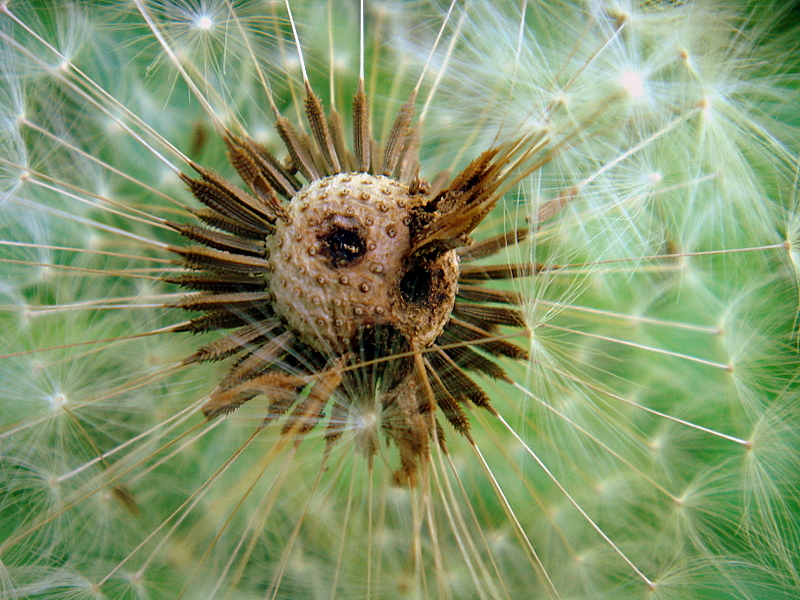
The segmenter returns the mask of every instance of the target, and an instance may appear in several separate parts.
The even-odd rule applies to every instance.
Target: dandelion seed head
[[[47,283],[48,281],[52,281],[55,276],[53,268],[46,265],[39,268],[37,272],[37,280],[41,283]]]
[[[682,47],[678,49],[677,54],[678,58],[687,70],[691,72],[696,74],[695,62],[691,53],[688,49]]]
[[[168,188],[176,188],[180,186],[181,182],[177,174],[173,171],[167,168],[159,168],[157,180],[159,185]]]
[[[125,133],[125,129],[121,121],[117,118],[113,118],[109,117],[109,118],[104,119],[104,123],[105,129],[108,134],[115,135],[121,135]]]
[[[263,145],[270,147],[278,142],[278,136],[273,129],[266,127],[257,127],[253,129],[252,134],[253,139]]]
[[[204,15],[198,15],[195,19],[195,27],[202,30],[209,30],[214,26],[214,22],[211,16],[203,14]]]
[[[87,248],[96,250],[101,248],[104,242],[103,237],[96,232],[91,232],[87,235],[86,240]]]
[[[509,535],[507,531],[499,528],[494,528],[490,529],[487,529],[485,533],[489,544],[492,548],[499,552],[501,552],[508,549],[510,545]]]
[[[645,80],[641,75],[632,70],[626,70],[620,76],[620,84],[626,91],[630,97],[636,100],[641,100],[645,98],[646,92]]]
[[[44,479],[44,481],[49,492],[53,498],[58,498],[61,494],[62,488],[60,478],[54,475],[50,475],[50,476]]]
[[[663,435],[657,435],[649,440],[647,443],[648,448],[655,454],[659,454],[662,450],[664,445],[664,440]]]
[[[158,279],[178,268],[161,244],[176,244],[162,222],[180,220],[189,199],[184,182],[133,137],[137,134],[188,176],[195,176],[172,145],[245,191],[213,131],[220,123],[275,150],[283,144],[270,126],[269,95],[312,150],[311,170],[326,162],[307,125],[295,52],[281,3],[142,2],[154,24],[128,3],[41,19],[23,3],[6,4],[76,67],[60,73],[58,56],[3,16],[3,26],[32,56],[1,44],[3,74],[22,95],[0,99],[10,115],[1,142],[14,192],[3,197],[0,240],[34,244],[0,249],[10,274],[3,288],[3,343],[9,356],[0,361],[0,520],[16,537],[2,546],[3,584],[23,598],[36,578],[37,594],[89,596],[82,582],[99,582],[90,594],[151,596],[368,597],[404,592],[416,598],[450,594],[460,597],[641,597],[649,588],[555,488],[558,481],[664,595],[760,597],[796,583],[797,530],[792,507],[797,477],[796,343],[798,249],[789,165],[796,163],[796,78],[763,37],[761,8],[677,2],[528,3],[476,1],[444,20],[445,3],[389,2],[366,8],[365,82],[378,149],[432,49],[434,55],[416,104],[430,101],[420,134],[421,172],[432,181],[441,168],[455,172],[498,141],[542,133],[550,138],[541,168],[508,192],[473,237],[477,240],[523,226],[531,238],[501,255],[510,263],[539,262],[543,272],[484,287],[518,295],[533,336],[500,325],[492,336],[529,351],[531,359],[505,371],[516,384],[477,377],[500,417],[470,406],[468,436],[457,436],[438,408],[432,411],[449,451],[431,445],[426,477],[415,490],[394,486],[398,455],[386,452],[384,427],[405,417],[397,405],[381,406],[385,391],[363,370],[335,394],[316,432],[281,446],[280,425],[262,423],[282,409],[271,388],[225,418],[204,419],[199,409],[226,372],[221,363],[180,363],[201,345],[219,343],[215,332],[157,333],[183,320],[176,308],[152,308],[190,294]],[[338,109],[349,138],[357,22],[318,4],[292,0],[309,75],[325,106]],[[305,345],[277,361],[307,394],[329,370]],[[29,466],[62,477],[62,490],[43,508],[33,490],[17,494]],[[458,341],[454,360],[483,362],[487,343]],[[225,317],[251,329],[267,310],[250,306]],[[344,392],[362,389],[379,390],[369,402],[351,404]],[[247,252],[258,254],[266,237],[247,228]],[[247,291],[268,275],[237,275],[229,278]],[[204,114],[185,80],[193,81],[216,115]],[[186,138],[197,122],[210,133],[196,148]],[[691,506],[670,513],[675,490],[684,490]],[[725,434],[753,440],[753,459]],[[560,197],[566,206],[541,217],[543,207]],[[164,45],[176,54],[187,75],[179,74]],[[552,470],[554,482],[537,467],[533,454]],[[291,178],[299,165],[278,156]],[[110,481],[131,487],[129,495],[112,491]],[[13,119],[21,113],[46,134]],[[546,581],[526,544],[543,560]],[[80,79],[79,68],[108,95]],[[441,362],[430,373],[450,373]]]
[[[367,434],[375,434],[377,426],[380,422],[379,414],[374,410],[368,410],[360,411],[354,420],[354,428]]]
[[[68,399],[65,393],[60,392],[50,396],[48,400],[53,410],[59,411],[63,409],[68,403]]]
[[[714,116],[715,115],[714,108],[714,98],[710,95],[707,94],[702,98],[698,104],[704,119],[707,122],[713,122]]]
[[[282,65],[284,69],[287,73],[295,73],[299,71],[301,65],[300,61],[299,56],[295,54],[292,54],[283,58]]]

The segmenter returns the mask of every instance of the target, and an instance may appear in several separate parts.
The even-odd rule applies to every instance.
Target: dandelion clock
[[[800,50],[794,13],[780,3],[680,1],[180,1],[64,2],[5,0],[0,9],[0,599],[145,599],[787,599],[800,597],[800,427],[798,323],[800,244]]]

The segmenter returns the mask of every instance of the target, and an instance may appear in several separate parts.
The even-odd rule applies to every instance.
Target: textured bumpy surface
[[[280,223],[267,244],[272,263],[271,286],[276,302],[275,310],[306,343],[320,351],[347,349],[360,329],[377,325],[393,324],[415,349],[427,347],[440,335],[454,305],[458,272],[456,251],[445,252],[422,268],[413,268],[408,261],[411,238],[412,210],[427,201],[424,196],[410,193],[408,187],[393,178],[365,173],[342,173],[313,182],[297,193],[288,206],[289,221]]]

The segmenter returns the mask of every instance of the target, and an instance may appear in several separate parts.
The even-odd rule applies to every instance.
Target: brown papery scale
[[[382,434],[399,450],[400,466],[394,474],[399,484],[414,485],[418,468],[428,459],[432,441],[446,449],[439,414],[459,433],[471,440],[465,406],[471,404],[493,412],[486,395],[469,373],[509,381],[497,358],[526,359],[525,350],[505,338],[526,327],[517,294],[490,288],[491,281],[535,274],[540,267],[531,263],[491,265],[474,263],[524,239],[528,230],[514,230],[475,243],[469,236],[544,143],[541,139],[525,139],[484,152],[442,189],[434,189],[419,176],[416,136],[412,128],[414,96],[401,108],[385,144],[379,146],[370,134],[368,105],[361,85],[354,99],[353,153],[343,148],[338,114],[326,117],[318,99],[307,85],[306,109],[311,135],[297,131],[287,119],[276,113],[276,127],[289,155],[282,161],[248,137],[223,131],[231,162],[249,191],[194,163],[198,178],[183,177],[193,194],[205,207],[192,211],[199,223],[171,224],[191,245],[173,248],[185,272],[168,280],[190,290],[175,306],[198,314],[178,329],[197,333],[227,329],[227,334],[200,347],[185,363],[231,360],[229,370],[202,408],[209,419],[231,412],[257,395],[266,398],[265,422],[282,420],[282,435],[298,439],[321,425],[329,447],[347,432],[369,460],[376,453]]]

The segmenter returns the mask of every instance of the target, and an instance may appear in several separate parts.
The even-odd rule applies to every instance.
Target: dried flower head
[[[493,208],[516,173],[542,141],[541,137],[509,143],[483,153],[447,184],[444,172],[431,184],[420,177],[417,132],[412,128],[415,94],[400,108],[387,140],[379,145],[371,134],[370,112],[361,80],[353,102],[353,153],[345,147],[340,116],[327,115],[307,80],[305,106],[311,137],[276,112],[276,127],[289,155],[282,161],[249,137],[224,133],[230,161],[250,191],[245,191],[206,168],[191,163],[201,178],[182,177],[205,208],[194,213],[206,226],[171,223],[184,238],[203,245],[174,248],[187,272],[168,280],[193,290],[176,305],[185,310],[205,313],[175,330],[197,332],[232,329],[231,333],[198,349],[186,362],[214,361],[234,356],[235,362],[202,409],[208,418],[228,413],[259,394],[269,399],[266,421],[284,417],[283,434],[293,436],[307,434],[330,411],[325,438],[332,444],[359,413],[373,411],[379,416],[360,445],[369,458],[376,450],[378,429],[399,449],[401,466],[396,480],[413,483],[416,468],[427,456],[431,439],[444,444],[444,430],[437,421],[435,409],[461,434],[469,437],[469,424],[461,405],[469,403],[492,411],[488,398],[467,372],[474,371],[509,381],[504,371],[494,360],[499,357],[526,358],[526,351],[500,336],[500,327],[521,328],[526,325],[515,294],[485,287],[486,280],[505,279],[534,272],[532,264],[487,266],[470,264],[524,238],[528,231],[519,228],[475,243],[468,235]]]

